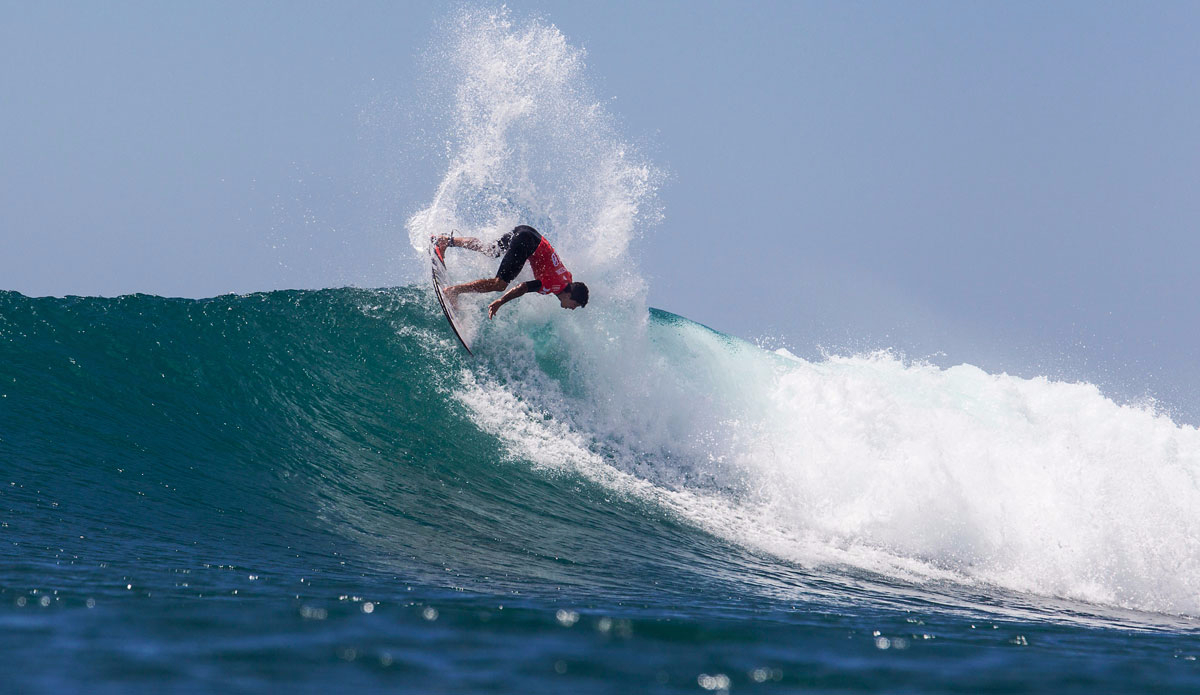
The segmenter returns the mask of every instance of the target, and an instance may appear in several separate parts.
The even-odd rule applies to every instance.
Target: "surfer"
[[[529,292],[555,295],[563,308],[572,310],[588,304],[589,292],[585,283],[574,281],[570,272],[564,267],[552,246],[539,232],[527,225],[518,225],[493,244],[487,245],[475,238],[467,237],[441,236],[434,240],[439,256],[443,258],[445,249],[451,247],[464,248],[495,257],[503,256],[495,277],[481,279],[448,287],[443,290],[447,299],[453,306],[459,294],[504,291],[528,261],[535,279],[515,286],[489,305],[489,319],[495,316],[501,306]]]

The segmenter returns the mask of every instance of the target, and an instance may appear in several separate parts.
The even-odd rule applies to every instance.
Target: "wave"
[[[4,415],[0,451],[13,479],[43,481],[76,519],[153,531],[169,545],[195,537],[197,527],[237,533],[309,526],[356,542],[380,568],[444,582],[447,566],[481,591],[554,583],[622,594],[637,591],[625,571],[630,563],[687,556],[676,573],[747,584],[804,583],[804,571],[832,572],[836,578],[874,576],[932,593],[1009,592],[1176,615],[1197,616],[1200,433],[1149,409],[1115,404],[1089,385],[992,375],[967,365],[944,369],[878,354],[810,362],[764,350],[665,312],[651,310],[637,335],[580,356],[578,316],[531,307],[487,328],[482,361],[465,360],[424,288],[294,291],[194,301],[153,297],[30,299],[10,292],[0,296]]]

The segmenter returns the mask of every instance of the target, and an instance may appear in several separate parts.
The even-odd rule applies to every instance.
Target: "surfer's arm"
[[[508,291],[498,299],[489,304],[489,319],[494,317],[498,310],[502,305],[531,291],[536,291],[541,288],[541,283],[536,280],[532,280],[519,284]]]

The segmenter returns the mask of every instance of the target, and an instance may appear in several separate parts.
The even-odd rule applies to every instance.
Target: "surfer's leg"
[[[463,248],[495,257],[499,257],[516,247],[518,253],[523,253],[526,246],[532,242],[528,252],[521,259],[516,269],[519,273],[520,267],[537,246],[541,238],[539,233],[534,229],[526,225],[520,225],[502,236],[494,243],[485,243],[476,238],[444,236],[431,237],[434,244],[443,251],[450,247]]]
[[[443,291],[445,296],[450,302],[455,303],[457,296],[463,293],[481,293],[503,291],[509,283],[499,278],[484,278],[477,280],[448,287]]]
[[[498,247],[506,252],[499,266],[496,277],[504,281],[506,285],[514,280],[528,259],[533,253],[541,242],[541,236],[531,227],[520,225],[500,239]]]
[[[485,244],[476,238],[466,237],[455,237],[441,236],[433,239],[433,243],[444,252],[444,249],[454,247],[459,248],[463,248],[495,257],[497,257],[501,254],[494,244]]]

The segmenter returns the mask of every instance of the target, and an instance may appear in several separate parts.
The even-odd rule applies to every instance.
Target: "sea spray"
[[[607,307],[621,303],[627,312],[645,313],[645,288],[629,250],[636,238],[662,214],[655,195],[662,174],[617,136],[611,117],[587,83],[583,51],[570,45],[557,28],[538,19],[518,24],[507,10],[463,10],[439,42],[438,80],[454,85],[446,143],[450,152],[448,169],[427,207],[411,216],[407,226],[414,249],[425,249],[431,236],[454,231],[493,240],[517,224],[532,224],[549,237],[577,279],[586,280]]]
[[[950,581],[1166,613],[1200,615],[1200,482],[1200,434],[1153,411],[1114,404],[1089,385],[990,375],[966,364],[945,370],[883,354],[830,358],[817,364],[777,355],[663,313],[649,323],[631,242],[659,216],[653,193],[657,174],[622,142],[588,85],[582,55],[556,28],[540,21],[515,22],[507,12],[465,11],[446,43],[454,91],[450,165],[430,204],[408,221],[412,245],[423,249],[430,235],[458,230],[491,239],[517,223],[533,223],[551,238],[574,273],[593,287],[592,303],[581,312],[561,312],[554,303],[530,297],[507,307],[485,329],[477,359],[454,393],[480,428],[498,437],[516,459],[577,473],[662,507],[717,536],[804,565],[855,567],[908,581]],[[492,274],[495,260],[455,251],[451,261],[481,277]]]

